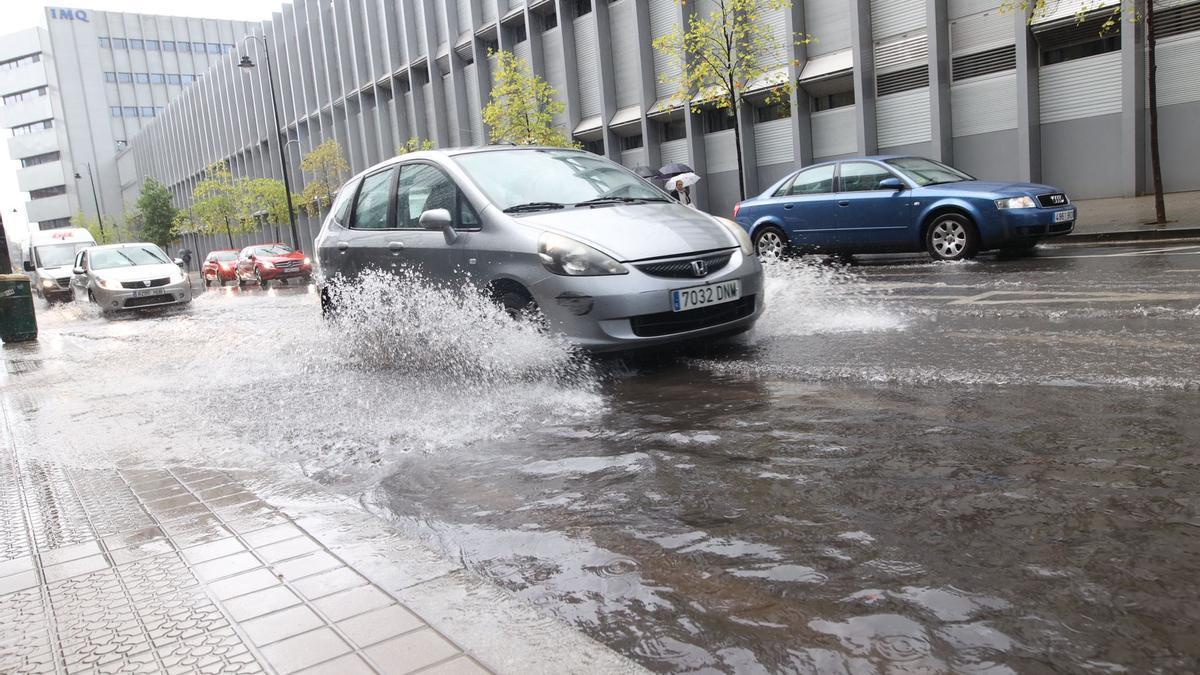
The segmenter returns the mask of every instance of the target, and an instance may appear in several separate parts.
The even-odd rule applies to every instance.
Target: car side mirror
[[[428,230],[441,230],[445,237],[447,244],[453,244],[457,239],[457,233],[454,228],[450,212],[446,209],[431,209],[423,212],[419,218],[419,222],[422,228]]]
[[[901,180],[895,177],[889,177],[880,181],[878,185],[878,189],[883,190],[892,190],[896,191],[903,190],[905,187]]]
[[[27,272],[31,272],[35,271],[32,261],[26,260],[23,264],[23,269]]]
[[[73,274],[78,275],[82,275],[86,273],[85,269],[83,267],[77,266],[73,268]]]
[[[173,262],[178,266],[182,267],[184,265],[184,261],[180,258],[175,258]]]

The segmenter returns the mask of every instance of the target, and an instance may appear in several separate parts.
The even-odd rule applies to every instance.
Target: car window
[[[890,171],[878,165],[867,162],[846,162],[841,164],[841,169],[839,177],[839,192],[871,191],[879,189],[879,184],[883,179],[895,177]]]
[[[459,192],[455,183],[443,172],[434,166],[419,163],[402,166],[397,184],[397,227],[408,229],[420,229],[419,219],[422,213],[432,209],[447,209],[457,226],[458,220],[457,216]]]
[[[459,191],[458,201],[459,205],[459,215],[457,219],[458,227],[462,229],[477,229],[481,227],[481,221],[477,213],[474,208],[461,191]]]
[[[358,183],[354,182],[346,185],[339,194],[333,208],[334,220],[340,224],[347,222],[354,196]]]
[[[370,175],[363,179],[362,186],[358,193],[354,208],[352,227],[363,229],[384,229],[388,227],[388,213],[389,191],[393,170],[389,169]]]
[[[825,165],[800,172],[792,184],[788,194],[795,195],[804,195],[823,194],[832,192],[835,165]]]
[[[86,268],[87,260],[87,250],[81,250],[77,255],[75,263],[75,267],[81,267]]]

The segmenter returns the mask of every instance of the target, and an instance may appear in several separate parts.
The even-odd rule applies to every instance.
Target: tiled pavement
[[[200,468],[133,470],[64,468],[53,462],[16,453],[6,432],[0,462],[0,673],[162,672],[487,673],[476,660],[350,566],[282,512],[263,501],[227,472]]]

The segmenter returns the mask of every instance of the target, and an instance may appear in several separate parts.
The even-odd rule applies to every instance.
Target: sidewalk
[[[1153,195],[1130,198],[1080,200],[1075,202],[1080,214],[1073,233],[1065,238],[1065,242],[1137,241],[1146,240],[1200,237],[1200,192],[1167,193],[1164,197],[1169,222],[1161,227],[1151,223],[1155,218]]]
[[[327,495],[319,486],[297,478],[248,475],[202,467],[125,468],[79,448],[61,456],[36,441],[36,430],[21,423],[22,395],[12,384],[22,362],[6,355],[9,376],[0,404],[0,673],[158,672],[409,673],[465,674],[495,672],[641,672],[638,666],[463,571],[460,567],[399,534],[352,503]]]

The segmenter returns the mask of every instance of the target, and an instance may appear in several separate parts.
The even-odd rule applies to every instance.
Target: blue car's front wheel
[[[931,223],[926,233],[926,247],[929,254],[934,260],[951,261],[967,259],[973,257],[978,249],[978,233],[973,223],[965,216],[955,213],[940,215]]]

